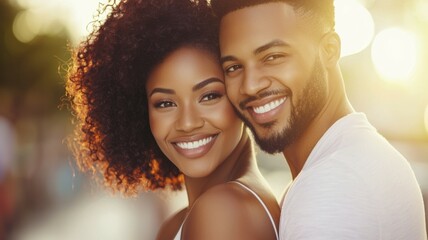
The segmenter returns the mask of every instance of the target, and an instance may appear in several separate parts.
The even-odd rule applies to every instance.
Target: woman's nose
[[[186,132],[190,132],[203,126],[204,125],[204,121],[196,107],[192,106],[185,106],[184,108],[183,106],[179,113],[179,116],[176,123],[176,129],[180,131]]]

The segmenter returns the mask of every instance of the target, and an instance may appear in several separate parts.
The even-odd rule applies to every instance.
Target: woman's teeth
[[[197,141],[187,142],[177,142],[176,145],[181,148],[184,149],[195,149],[205,145],[212,141],[213,137],[211,136]]]

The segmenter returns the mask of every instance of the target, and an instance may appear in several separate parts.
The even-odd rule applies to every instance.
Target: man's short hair
[[[309,20],[309,22],[313,27],[325,32],[330,30],[334,30],[335,24],[334,7],[333,0],[211,0],[211,5],[214,12],[220,19],[229,13],[237,10],[252,6],[274,2],[283,2],[293,7],[296,13],[301,16],[305,19]]]

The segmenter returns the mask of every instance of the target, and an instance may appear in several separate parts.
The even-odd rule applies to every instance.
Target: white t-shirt
[[[314,148],[307,160],[302,170],[290,186],[283,201],[280,224],[280,239],[287,240],[307,239],[314,240],[341,240],[350,239],[367,240],[392,239],[415,240],[427,239],[424,209],[421,191],[413,172],[407,160],[384,139],[368,121],[365,115],[361,113],[352,113],[339,120],[327,131]]]

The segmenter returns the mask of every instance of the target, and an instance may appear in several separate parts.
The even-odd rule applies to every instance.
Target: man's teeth
[[[181,148],[184,149],[194,149],[198,148],[207,144],[213,140],[213,138],[211,135],[210,137],[202,139],[197,141],[189,142],[177,142],[176,145]]]
[[[273,109],[277,108],[280,105],[286,100],[286,98],[283,98],[276,100],[259,107],[254,107],[253,109],[255,113],[260,114],[265,113],[272,110]]]

